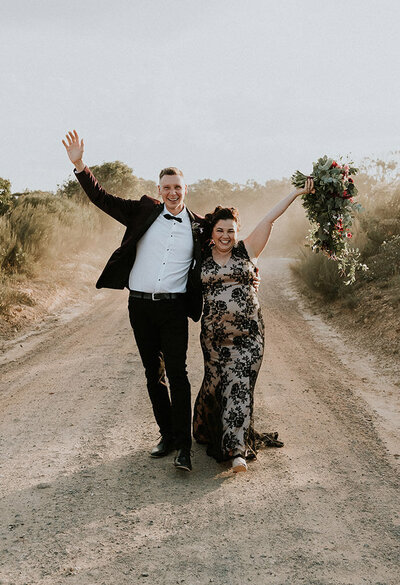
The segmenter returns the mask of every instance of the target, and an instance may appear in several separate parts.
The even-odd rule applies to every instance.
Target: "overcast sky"
[[[72,169],[60,140],[68,129],[76,128],[86,141],[85,161],[90,165],[115,160],[126,162],[141,177],[156,180],[159,169],[173,164],[183,169],[188,183],[205,178],[244,182],[250,178],[260,182],[289,175],[298,168],[308,173],[313,160],[324,154],[335,156],[351,154],[356,161],[366,155],[383,155],[400,148],[399,4],[398,0],[340,0],[332,3],[317,0],[1,0],[0,6],[1,124],[0,176],[11,180],[13,191],[32,189],[53,190],[68,177]]]

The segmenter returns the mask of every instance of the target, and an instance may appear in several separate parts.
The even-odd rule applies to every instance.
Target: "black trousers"
[[[129,297],[129,318],[145,371],[147,386],[155,417],[162,436],[174,440],[177,448],[191,448],[191,404],[190,385],[188,379],[186,367],[186,359],[188,340],[188,321],[184,305],[183,298],[156,301]],[[170,389],[169,394],[165,376],[167,376]]]

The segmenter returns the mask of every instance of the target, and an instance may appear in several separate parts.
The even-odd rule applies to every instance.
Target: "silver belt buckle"
[[[155,295],[160,293],[153,293],[155,292],[151,293],[152,297],[153,302],[154,301],[158,301],[162,299],[159,299],[155,298],[154,294]]]

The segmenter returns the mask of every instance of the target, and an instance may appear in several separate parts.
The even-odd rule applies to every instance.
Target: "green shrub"
[[[107,192],[120,197],[138,199],[144,194],[157,197],[157,189],[156,185],[153,181],[149,181],[136,177],[130,167],[119,161],[114,161],[92,166],[91,170],[98,181]],[[65,182],[58,192],[59,195],[72,199],[76,202],[86,205],[91,203],[77,180],[74,178]]]

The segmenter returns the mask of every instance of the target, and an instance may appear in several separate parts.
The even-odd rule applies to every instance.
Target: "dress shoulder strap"
[[[248,253],[243,240],[239,240],[232,250],[233,253],[236,257],[247,260],[250,260]]]

